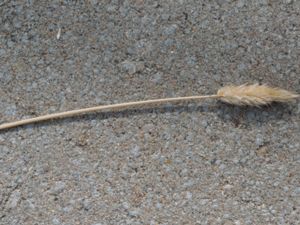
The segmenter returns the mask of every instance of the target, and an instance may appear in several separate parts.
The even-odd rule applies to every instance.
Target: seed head
[[[238,105],[243,106],[241,105],[257,106],[266,105],[272,102],[288,102],[294,99],[299,97],[299,95],[280,88],[273,88],[266,85],[253,84],[253,85],[230,86],[226,86],[219,89],[217,93],[221,101],[231,104]]]

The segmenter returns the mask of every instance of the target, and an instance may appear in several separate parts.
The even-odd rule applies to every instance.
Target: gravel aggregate
[[[0,132],[0,224],[102,225],[107,224],[220,224],[225,225],[264,224],[300,224],[300,100],[289,104],[275,104],[260,108],[230,106],[213,100],[104,112],[30,125]],[[277,1],[265,0],[252,1],[240,0],[197,1],[193,0],[159,1],[131,0],[82,0],[78,1],[58,0],[1,0],[0,5],[0,123],[56,112],[98,105],[157,98],[206,94],[213,94],[222,86],[227,84],[264,83],[300,93],[300,1],[294,0]]]

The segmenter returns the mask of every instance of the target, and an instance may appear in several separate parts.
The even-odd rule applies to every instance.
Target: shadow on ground
[[[119,118],[130,117],[136,115],[153,114],[153,113],[157,114],[174,113],[191,112],[206,113],[208,112],[216,114],[221,121],[233,123],[237,127],[240,125],[251,125],[255,124],[257,125],[269,122],[275,120],[281,120],[286,114],[291,115],[293,114],[293,108],[285,104],[274,103],[263,107],[235,106],[230,105],[223,103],[219,102],[210,106],[206,105],[192,105],[186,106],[180,105],[164,106],[160,106],[148,107],[136,109],[124,109],[119,111],[99,112],[95,112],[88,114],[75,116],[70,118],[63,118],[41,122],[37,124],[31,124],[23,126],[22,129],[31,129],[32,126],[39,127],[51,126],[53,125],[62,124],[66,125],[75,121],[81,120],[82,121],[98,120],[102,120],[110,118]],[[21,127],[17,127],[8,130],[0,131],[0,133],[9,132],[13,132]]]

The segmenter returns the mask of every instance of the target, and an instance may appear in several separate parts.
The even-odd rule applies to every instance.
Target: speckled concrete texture
[[[12,129],[0,132],[0,224],[7,225],[49,225],[159,224],[218,224],[223,225],[266,224],[300,224],[300,101],[289,104],[274,104],[264,108],[236,107],[209,100],[204,101],[91,114]],[[0,5],[0,123],[56,112],[97,105],[147,99],[215,93],[219,87],[227,84],[264,83],[300,93],[300,1],[294,0],[273,1],[269,0],[164,1],[124,0],[47,1],[43,0],[1,0]]]

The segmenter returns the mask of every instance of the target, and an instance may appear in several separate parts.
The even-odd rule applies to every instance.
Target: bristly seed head
[[[243,106],[241,105],[255,106],[259,107],[260,106],[269,104],[273,102],[286,102],[291,101],[296,98],[300,97],[299,95],[288,91],[283,89],[276,88],[272,88],[265,85],[254,84],[254,85],[229,86],[218,89],[217,95],[220,99],[222,101],[230,104]]]

